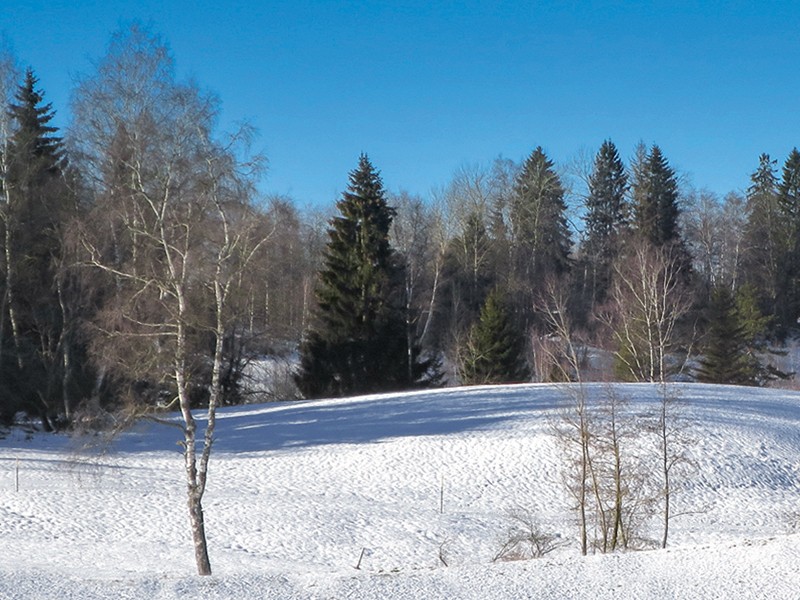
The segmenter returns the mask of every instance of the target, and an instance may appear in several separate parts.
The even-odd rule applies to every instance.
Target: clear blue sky
[[[499,155],[518,161],[540,144],[555,162],[565,163],[582,151],[593,154],[605,138],[612,138],[627,161],[638,141],[659,143],[671,164],[697,187],[721,193],[744,189],[762,151],[782,161],[800,139],[800,1],[717,2],[607,2],[347,1],[49,0],[4,0],[0,9],[0,26],[23,65],[32,65],[63,126],[69,119],[68,101],[74,75],[91,71],[91,61],[102,56],[111,34],[122,23],[138,18],[170,43],[180,77],[190,76],[222,97],[225,124],[248,118],[258,129],[271,166],[261,189],[293,196],[299,203],[330,204],[344,187],[360,152],[367,152],[390,190],[404,189],[424,196],[446,183],[460,165],[488,162]]]

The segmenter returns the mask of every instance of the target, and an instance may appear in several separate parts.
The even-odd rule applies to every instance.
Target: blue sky
[[[566,163],[582,152],[593,154],[606,137],[614,141],[627,161],[638,141],[659,144],[672,165],[694,185],[720,194],[745,189],[763,151],[782,162],[793,146],[800,145],[800,2],[742,2],[482,2],[272,1],[256,2],[233,1],[5,0],[0,11],[0,27],[23,65],[32,65],[48,98],[59,113],[59,126],[68,124],[70,92],[75,75],[92,71],[92,61],[102,56],[113,31],[132,18],[148,24],[171,45],[180,77],[192,77],[222,97],[224,126],[246,118],[260,130],[259,143],[271,162],[262,190],[292,196],[300,204],[330,205],[344,187],[361,151],[367,152],[390,190],[404,189],[424,196],[446,183],[461,165],[487,163],[499,155],[519,161],[540,144],[555,162]]]

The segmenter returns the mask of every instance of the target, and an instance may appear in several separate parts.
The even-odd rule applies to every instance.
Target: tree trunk
[[[15,306],[16,300],[14,290],[16,285],[15,276],[15,266],[12,247],[11,218],[9,214],[5,224],[4,248],[6,267],[6,280],[7,308],[18,368],[22,369],[24,365],[20,345],[20,334]],[[11,209],[10,204],[10,196],[7,190],[7,209],[10,213]]]
[[[208,553],[208,549],[204,524],[204,514],[202,506],[202,494],[197,488],[193,489],[190,487],[188,495],[188,505],[193,541],[195,557],[198,575],[203,576],[211,575],[212,572]]]
[[[198,477],[196,445],[197,425],[191,410],[186,377],[186,334],[185,327],[181,320],[184,315],[185,304],[182,296],[178,296],[180,309],[176,338],[175,367],[175,378],[180,407],[184,422],[184,452],[189,514],[193,540],[197,570],[199,575],[210,575],[211,571],[204,525],[204,519],[202,507],[202,499],[205,487],[204,477]]]
[[[662,387],[661,410],[659,428],[662,456],[662,464],[664,504],[663,525],[663,532],[661,544],[661,549],[666,548],[668,538],[670,517],[670,502],[671,498],[670,479],[670,451],[667,427],[667,412],[668,392],[666,383],[662,382]]]

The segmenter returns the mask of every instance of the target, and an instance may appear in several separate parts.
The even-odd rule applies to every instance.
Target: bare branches
[[[507,511],[507,517],[511,523],[502,542],[501,547],[491,562],[522,560],[540,558],[565,545],[565,541],[557,534],[543,532],[533,514],[530,510],[522,508],[515,508]]]
[[[680,269],[680,259],[678,249],[673,247],[655,248],[644,242],[635,242],[614,266],[614,276],[610,293],[612,302],[600,313],[599,318],[608,325],[619,346],[616,356],[624,377],[638,381],[661,381],[665,379],[669,370],[668,359],[677,344],[676,328],[679,322],[688,312],[691,306],[686,284]]]
[[[82,231],[83,264],[103,274],[110,284],[95,325],[94,355],[103,363],[136,382],[164,386],[175,397],[182,416],[186,485],[198,573],[210,574],[202,505],[214,436],[216,409],[221,400],[224,345],[235,317],[230,295],[245,278],[244,272],[265,241],[257,235],[249,204],[253,183],[249,178],[263,162],[258,156],[244,163],[235,149],[250,141],[251,132],[246,128],[232,135],[223,146],[211,137],[217,109],[217,98],[200,92],[195,85],[174,82],[171,57],[158,39],[136,25],[114,36],[108,55],[99,63],[96,77],[81,81],[76,94],[73,145],[78,161],[92,177],[95,195],[94,224]],[[197,373],[210,363],[206,418],[201,447],[193,410]],[[213,353],[209,358],[207,348],[213,339]]]

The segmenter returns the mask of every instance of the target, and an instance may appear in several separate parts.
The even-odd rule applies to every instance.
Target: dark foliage
[[[702,348],[703,356],[696,374],[699,381],[709,383],[721,383],[747,385],[756,385],[759,371],[758,361],[748,348],[746,324],[738,310],[733,296],[727,286],[719,286],[713,290],[711,301],[705,342]]]
[[[405,323],[404,283],[402,265],[389,243],[389,230],[395,211],[387,204],[381,178],[366,156],[361,155],[358,166],[350,175],[349,187],[337,204],[339,215],[332,219],[317,292],[318,308],[315,322],[301,346],[301,366],[295,382],[306,397],[339,396],[404,389],[428,385],[432,382],[429,372],[433,364],[420,358],[419,348],[414,344],[409,348]]]
[[[501,292],[495,289],[487,298],[481,310],[478,322],[472,327],[462,353],[460,362],[462,383],[470,385],[479,384],[495,384],[527,381],[530,375],[525,356],[525,338],[516,324]]]

